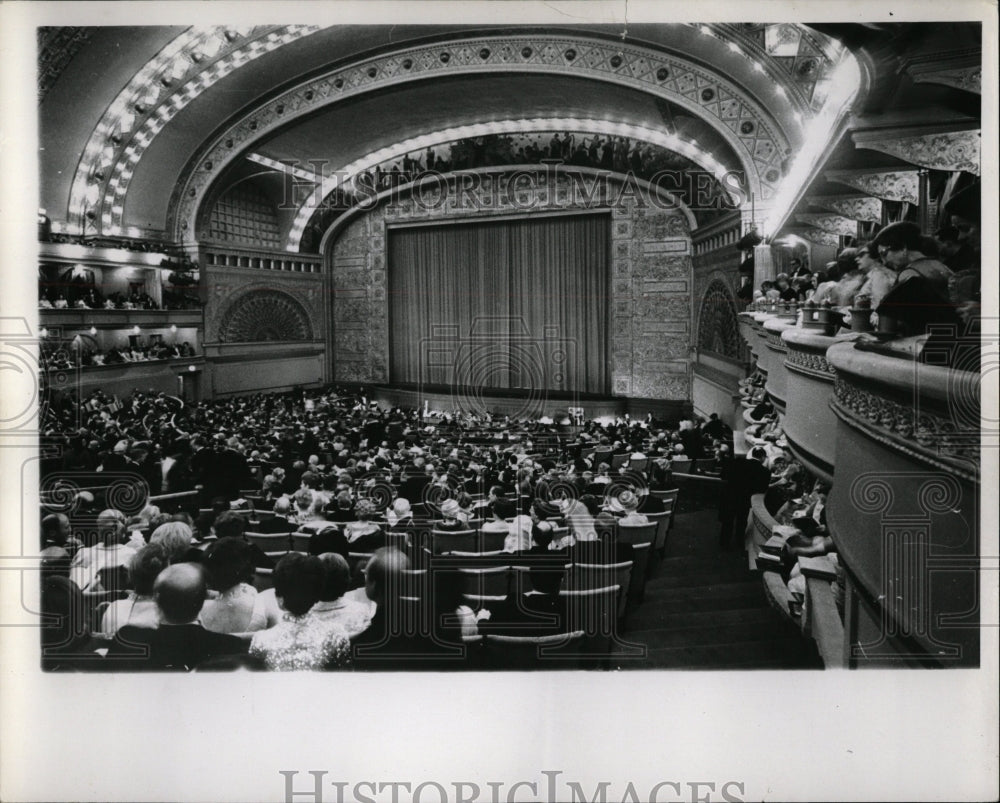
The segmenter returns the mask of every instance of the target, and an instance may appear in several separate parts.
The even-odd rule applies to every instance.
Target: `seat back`
[[[632,471],[642,472],[646,470],[649,462],[648,456],[647,458],[631,459],[629,463],[629,470]]]
[[[270,556],[282,555],[287,553],[291,547],[291,540],[288,533],[272,534],[249,532],[245,532],[245,538],[249,543],[258,547]]]
[[[478,552],[478,533],[472,530],[454,531],[444,531],[432,530],[429,534],[429,543],[426,545],[433,554],[437,555],[446,554],[456,550],[468,552]]]
[[[599,564],[577,563],[571,565],[568,570],[566,586],[567,590],[591,590],[605,588],[611,585],[619,585],[621,590],[627,590],[631,571],[633,566],[633,561],[625,561],[617,563]]]
[[[506,533],[485,531],[479,530],[479,548],[481,552],[492,552],[501,551],[504,546],[506,538]]]
[[[693,461],[689,459],[672,460],[670,466],[671,472],[686,474],[691,472]]]
[[[484,640],[485,655],[484,659],[486,667],[497,669],[530,670],[557,668],[565,668],[568,664],[572,665],[579,657],[579,646],[585,634],[581,629],[577,631],[546,636],[517,636],[487,635]]]
[[[308,552],[309,548],[309,543],[312,537],[312,534],[303,532],[293,532],[290,536],[290,542],[292,551],[303,552]]]
[[[626,525],[619,522],[617,526],[617,538],[620,543],[631,544],[634,546],[640,544],[649,544],[655,539],[658,525],[656,522],[642,525]]]
[[[387,547],[392,547],[405,552],[408,544],[408,537],[406,532],[399,532],[387,531],[385,534],[385,542]]]
[[[253,584],[259,593],[273,587],[273,569],[258,567],[255,570]]]
[[[675,505],[680,491],[680,489],[676,488],[675,489],[665,490],[651,490],[650,494],[662,500],[665,506],[666,507]]]
[[[609,448],[597,448],[593,454],[593,468],[595,472],[601,463],[609,463],[613,451]]]
[[[479,598],[496,600],[505,598],[508,594],[510,569],[506,566],[493,566],[481,568],[461,567],[458,570],[461,580],[461,586],[463,594]]]
[[[611,456],[610,466],[612,471],[617,471],[629,461],[630,455],[626,453],[616,454]]]
[[[615,629],[615,622],[617,618],[617,597],[620,587],[616,584],[604,588],[583,590],[561,590],[560,594],[565,605],[567,630],[582,630],[593,648],[606,651]]]
[[[667,535],[667,530],[670,523],[671,516],[671,512],[668,511],[660,513],[647,513],[645,516],[657,525],[654,539],[653,540],[653,549],[659,551],[664,548]]]

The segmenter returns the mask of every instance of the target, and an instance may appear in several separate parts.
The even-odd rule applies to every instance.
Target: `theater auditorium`
[[[974,22],[588,24],[560,25],[263,25],[40,28],[37,36],[39,151],[37,326],[28,333],[40,356],[38,543],[41,568],[39,666],[50,672],[641,670],[970,668],[980,666],[981,514],[981,359],[996,339],[980,316],[982,27]]]

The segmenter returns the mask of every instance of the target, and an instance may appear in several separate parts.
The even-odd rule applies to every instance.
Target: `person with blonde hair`
[[[193,539],[192,529],[182,521],[171,521],[156,528],[151,535],[149,543],[161,545],[166,553],[169,563],[173,564],[181,561],[190,547]]]

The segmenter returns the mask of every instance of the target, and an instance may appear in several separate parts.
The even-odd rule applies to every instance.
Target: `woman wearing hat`
[[[442,503],[440,509],[442,520],[435,523],[435,529],[443,531],[458,531],[467,529],[467,525],[468,519],[456,499],[450,498]]]

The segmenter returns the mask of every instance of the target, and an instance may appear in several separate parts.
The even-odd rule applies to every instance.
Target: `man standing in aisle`
[[[770,481],[770,473],[764,464],[766,453],[762,448],[756,447],[744,458],[736,458],[724,465],[721,476],[724,483],[722,497],[720,503],[720,548],[724,551],[741,548],[741,539],[744,534],[751,505],[751,497],[755,494],[767,492]]]

